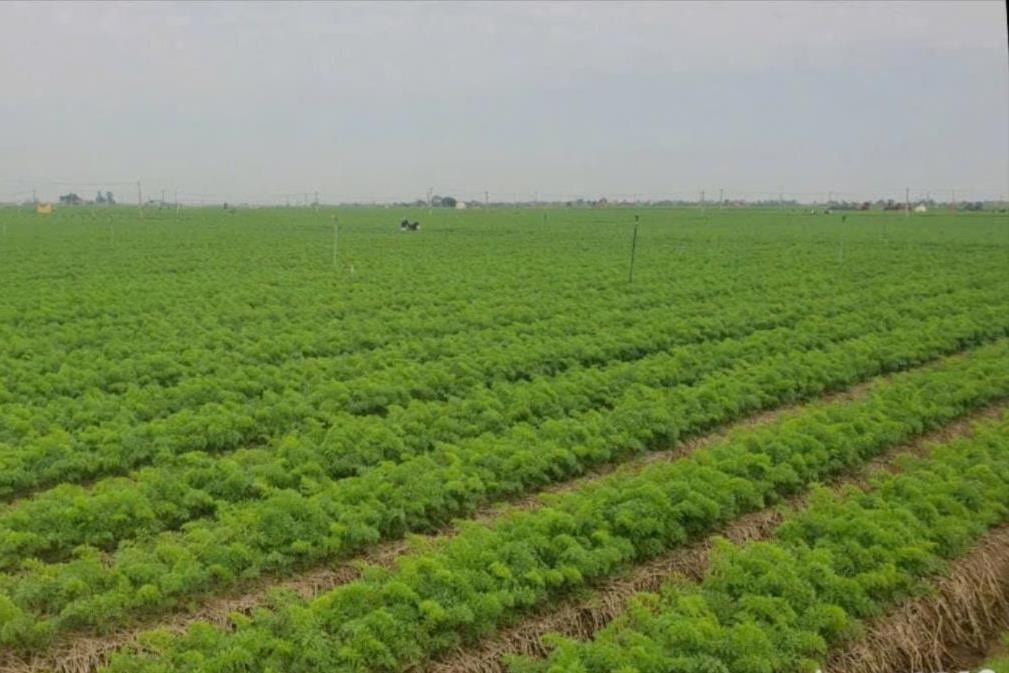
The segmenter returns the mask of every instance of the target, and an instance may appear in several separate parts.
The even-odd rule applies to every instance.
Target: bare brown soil
[[[870,625],[865,637],[833,652],[824,669],[824,673],[891,673],[895,671],[917,671],[926,672],[976,670],[993,651],[992,644],[1009,626],[1009,524],[992,531],[965,556],[952,563],[947,574],[935,584],[935,594],[909,601]]]

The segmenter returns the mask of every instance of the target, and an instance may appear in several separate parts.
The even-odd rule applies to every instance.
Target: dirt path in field
[[[782,505],[744,515],[716,533],[665,554],[635,568],[629,574],[604,581],[587,597],[569,599],[555,604],[546,610],[534,614],[473,647],[458,649],[417,670],[429,673],[507,673],[502,658],[506,655],[546,656],[548,649],[541,640],[545,634],[558,633],[572,638],[587,639],[625,610],[629,599],[636,593],[656,591],[675,574],[695,582],[702,580],[707,571],[712,543],[715,538],[723,537],[736,544],[768,538],[789,510],[804,507],[807,493],[792,498]],[[974,422],[997,417],[1009,408],[1009,403],[1003,402],[983,409],[963,419],[889,450],[851,473],[829,482],[832,488],[838,489],[852,485],[865,488],[869,476],[882,470],[896,471],[895,460],[901,456],[925,454],[930,445],[969,435]]]
[[[137,641],[142,632],[157,628],[180,634],[194,623],[202,621],[226,628],[233,628],[232,613],[248,614],[267,603],[269,594],[276,590],[290,591],[307,600],[360,577],[362,566],[369,565],[392,567],[398,558],[414,548],[449,538],[459,531],[451,524],[434,535],[413,536],[413,540],[393,540],[380,543],[352,559],[329,566],[311,568],[290,577],[265,577],[222,594],[194,599],[190,609],[182,608],[176,614],[161,615],[108,635],[70,634],[61,637],[48,649],[23,658],[10,653],[0,655],[0,673],[90,673],[106,663],[113,652]],[[478,509],[467,521],[487,523],[512,511],[532,509],[540,506],[540,495],[578,489],[617,471],[636,472],[654,462],[674,460],[719,441],[731,433],[745,428],[772,423],[789,415],[793,415],[812,404],[848,401],[864,396],[873,385],[891,378],[893,373],[868,380],[842,391],[831,392],[812,400],[757,413],[696,437],[684,440],[668,450],[652,452],[628,461],[603,465],[576,479],[548,486],[526,495]],[[969,355],[965,352],[935,360],[919,367],[925,369]]]

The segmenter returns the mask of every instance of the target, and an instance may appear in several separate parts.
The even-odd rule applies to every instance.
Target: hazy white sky
[[[99,186],[135,199],[134,181],[142,179],[147,195],[178,191],[186,198],[284,200],[285,195],[319,191],[325,200],[416,198],[427,191],[496,198],[619,195],[673,195],[786,193],[902,194],[903,187],[997,196],[1009,192],[1009,66],[1003,2],[959,2],[783,3],[309,3],[0,3],[0,201],[37,190],[43,199],[73,188],[90,197]]]

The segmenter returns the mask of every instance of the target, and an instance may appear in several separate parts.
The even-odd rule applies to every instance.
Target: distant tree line
[[[77,194],[72,192],[59,196],[59,203],[63,205],[84,205],[90,203],[101,205],[115,205],[116,203],[113,193],[109,191],[102,192],[98,191],[94,200],[89,202],[84,199]]]
[[[455,197],[449,196],[445,196],[435,195],[431,197],[430,206],[435,207],[456,208],[458,201]],[[419,207],[426,207],[429,205],[427,199],[417,199],[411,202],[398,203],[395,205]]]

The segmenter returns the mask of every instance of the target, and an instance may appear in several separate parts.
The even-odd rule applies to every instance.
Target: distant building
[[[465,209],[468,207],[466,203],[462,200],[458,200],[455,205],[456,210],[457,209]]]
[[[919,204],[914,208],[914,212],[921,213],[927,212],[928,208],[925,204]]]

